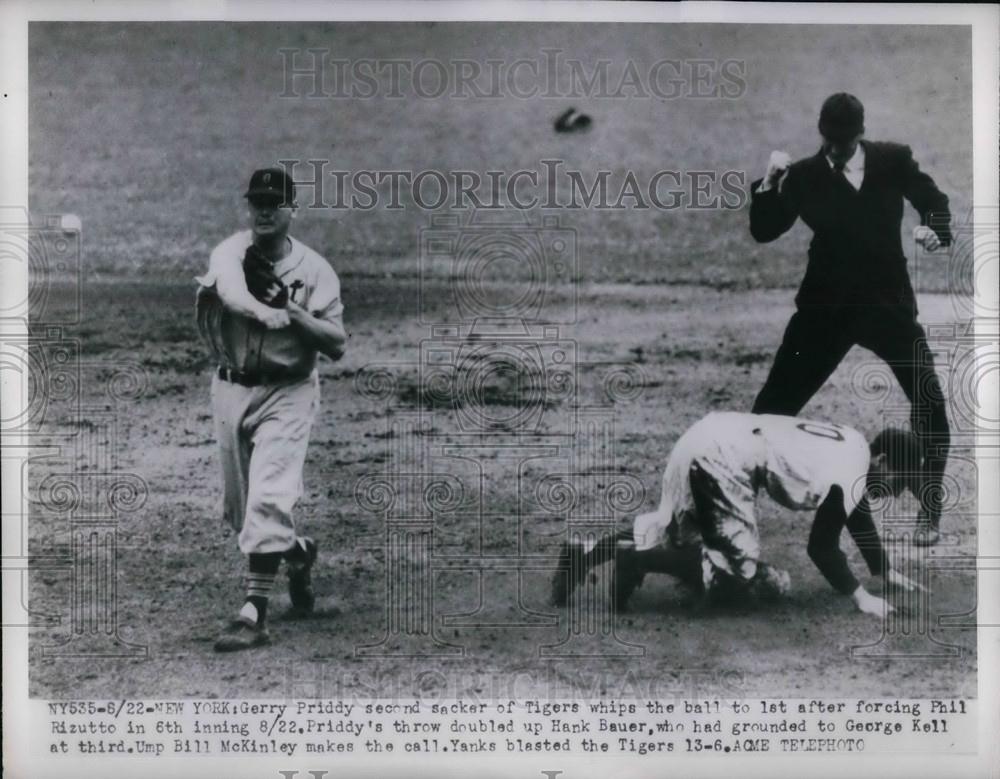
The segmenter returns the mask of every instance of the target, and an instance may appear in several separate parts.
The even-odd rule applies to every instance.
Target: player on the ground
[[[911,425],[921,444],[927,476],[921,496],[921,527],[913,542],[928,545],[938,542],[944,473],[950,439],[945,403],[924,330],[917,320],[917,308],[900,236],[904,197],[918,210],[922,223],[914,231],[914,240],[929,252],[951,243],[949,201],[929,175],[921,171],[908,146],[861,140],[864,132],[864,108],[855,96],[838,92],[824,101],[818,122],[823,146],[816,155],[792,163],[786,152],[772,152],[764,178],[751,184],[750,232],[758,242],[771,242],[789,230],[799,217],[813,232],[806,272],[795,301],[797,309],[788,324],[768,377],[752,407],[756,414],[797,414],[828,378],[855,343],[869,349],[889,365],[911,404]]]
[[[637,516],[632,529],[603,537],[591,550],[578,543],[565,543],[553,582],[552,598],[555,605],[563,605],[591,568],[613,559],[612,592],[617,608],[623,609],[647,572],[668,573],[712,597],[771,596],[787,593],[791,580],[786,572],[762,561],[755,505],[758,493],[764,492],[785,508],[816,511],[806,545],[810,557],[835,590],[850,596],[860,611],[880,616],[892,608],[882,599],[867,592],[852,573],[840,546],[841,529],[847,526],[873,575],[885,575],[889,583],[909,590],[916,586],[891,567],[870,513],[867,494],[882,491],[897,495],[905,488],[919,492],[920,448],[912,434],[890,428],[883,431],[868,445],[861,434],[848,427],[784,416],[717,412],[704,417],[681,436],[670,455],[663,475],[661,503],[656,511]]]
[[[325,258],[287,234],[296,211],[294,183],[281,168],[254,171],[246,194],[251,228],[232,235],[212,250],[208,273],[198,278],[197,313],[199,329],[218,363],[212,378],[212,407],[223,472],[225,518],[239,534],[239,549],[248,556],[247,596],[237,618],[215,644],[216,651],[236,651],[270,643],[266,624],[269,595],[282,560],[287,562],[292,615],[310,614],[315,601],[310,572],[318,552],[314,540],[297,536],[291,512],[302,491],[302,477],[310,432],[319,404],[318,353],[337,361],[343,356],[346,342],[339,279]]]

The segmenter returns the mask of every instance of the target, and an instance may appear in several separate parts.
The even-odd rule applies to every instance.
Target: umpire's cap
[[[833,142],[841,142],[848,141],[864,133],[864,107],[859,99],[849,93],[835,93],[826,99],[821,108],[818,126],[821,135],[827,140]]]
[[[291,205],[295,199],[295,186],[292,179],[283,168],[266,168],[257,170],[252,175],[245,197],[249,199],[276,200],[285,205]]]
[[[885,428],[871,441],[870,450],[872,457],[885,453],[888,469],[904,477],[906,486],[914,495],[919,497],[923,486],[923,449],[917,437],[911,432],[895,428]]]

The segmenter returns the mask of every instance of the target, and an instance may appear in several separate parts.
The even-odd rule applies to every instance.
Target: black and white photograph
[[[858,777],[905,766],[911,775],[990,776],[996,687],[1000,415],[998,408],[997,8],[696,3],[378,4],[171,6],[101,3],[0,7],[11,20],[4,63],[21,63],[4,85],[4,165],[12,187],[0,201],[0,368],[3,372],[4,726],[4,771],[12,776],[116,775],[261,776],[390,775],[581,776],[599,773],[729,775],[753,766],[799,774],[850,759]]]

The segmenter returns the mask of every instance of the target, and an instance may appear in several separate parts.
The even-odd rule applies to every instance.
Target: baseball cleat
[[[265,625],[238,618],[225,631],[214,644],[214,651],[219,652],[231,652],[254,648],[270,644],[270,635]]]
[[[558,607],[564,607],[568,604],[571,593],[585,580],[587,571],[583,546],[577,543],[564,542],[561,548],[558,564],[552,578],[551,601],[552,605]]]
[[[316,599],[311,580],[311,570],[318,556],[318,545],[312,538],[304,537],[297,541],[304,552],[303,559],[297,560],[288,560],[289,595],[292,607],[288,616],[295,617],[303,617],[311,615],[314,609]]]

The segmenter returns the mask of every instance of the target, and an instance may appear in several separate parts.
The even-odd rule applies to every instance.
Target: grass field
[[[852,91],[865,102],[868,137],[905,142],[953,201],[953,213],[962,217],[971,206],[971,54],[969,33],[958,27],[796,27],[792,38],[784,28],[729,25],[320,25],[34,25],[30,33],[31,209],[40,213],[77,213],[83,221],[87,273],[184,276],[203,267],[210,248],[242,224],[241,194],[250,170],[282,159],[329,160],[328,170],[539,171],[541,159],[562,159],[567,170],[612,172],[616,190],[629,170],[645,182],[657,171],[743,171],[747,185],[762,174],[771,149],[784,148],[795,157],[811,156],[819,146],[815,124],[821,99],[835,91]],[[611,60],[610,84],[621,78],[628,60],[644,75],[659,59],[745,62],[745,91],[738,99],[659,98],[345,99],[286,98],[281,48],[329,48],[331,59],[541,60],[543,49],[557,49],[593,70],[600,59]],[[553,211],[580,234],[580,276],[584,281],[691,282],[770,288],[795,286],[801,276],[808,231],[800,225],[779,243],[760,247],[751,240],[743,210],[677,209]],[[406,273],[416,269],[418,233],[430,216],[420,209],[353,211],[318,208],[301,220],[300,236],[326,254],[341,273]],[[568,104],[593,115],[593,131],[581,136],[556,135],[551,123]],[[949,280],[938,262],[918,275],[927,290],[947,291]],[[929,49],[936,55],[933,70],[924,66]],[[916,224],[911,211],[904,230]]]
[[[112,470],[135,473],[149,489],[145,505],[120,520],[116,604],[120,638],[149,650],[146,658],[47,657],[42,650],[71,640],[72,581],[65,569],[37,570],[31,576],[31,608],[62,621],[32,630],[31,693],[46,697],[366,695],[427,693],[426,684],[447,684],[446,694],[488,695],[490,678],[517,679],[519,694],[795,696],[976,695],[976,630],[939,625],[936,617],[967,612],[976,605],[975,577],[962,567],[931,575],[932,597],[920,612],[927,622],[890,648],[906,656],[852,657],[851,646],[887,645],[879,622],[855,613],[821,578],[804,553],[808,518],[762,504],[761,533],[770,558],[790,569],[795,587],[789,602],[744,611],[703,613],[670,580],[650,578],[614,627],[619,641],[644,648],[641,658],[602,657],[600,637],[589,637],[595,658],[539,657],[539,647],[556,644],[571,630],[565,615],[546,605],[548,578],[566,518],[528,504],[536,480],[566,465],[558,460],[521,472],[497,439],[481,456],[482,479],[460,472],[478,490],[435,518],[433,555],[410,562],[432,567],[434,635],[463,652],[449,658],[369,658],[355,650],[379,641],[387,625],[385,523],[359,506],[358,483],[397,464],[406,472],[422,464],[399,450],[392,426],[407,413],[423,409],[439,444],[454,443],[450,409],[427,402],[415,369],[430,321],[449,321],[452,296],[447,280],[418,284],[419,237],[432,215],[419,209],[356,211],[304,208],[295,233],[328,257],[341,276],[351,347],[342,363],[322,365],[323,402],[306,471],[300,525],[322,543],[316,583],[324,599],[322,616],[305,624],[275,623],[275,646],[234,662],[211,653],[211,641],[240,602],[242,560],[219,516],[221,493],[208,403],[209,360],[193,325],[193,274],[204,268],[209,248],[241,225],[240,194],[251,168],[282,158],[329,159],[336,169],[515,170],[555,157],[580,171],[737,170],[758,177],[772,148],[787,148],[795,157],[816,151],[815,115],[825,94],[844,89],[863,97],[870,137],[905,141],[963,215],[971,203],[970,38],[960,28],[803,28],[776,43],[777,28],[613,26],[281,25],[42,25],[31,27],[31,206],[36,213],[77,213],[83,221],[82,319],[63,333],[79,345],[84,367],[79,396],[90,417],[53,398],[45,431],[72,440],[106,411],[114,417]],[[748,235],[746,210],[582,210],[559,214],[577,234],[578,273],[549,292],[546,315],[576,350],[576,403],[614,415],[606,466],[641,483],[643,511],[655,503],[663,462],[680,432],[711,409],[746,409],[765,378],[803,270],[808,231],[800,225],[775,245],[756,246]],[[279,47],[330,47],[338,57],[532,58],[549,46],[585,60],[745,59],[747,90],[738,100],[435,100],[316,100],[284,98]],[[868,435],[906,416],[906,400],[865,351],[855,350],[803,413],[853,425]],[[931,555],[967,562],[976,552],[975,464],[959,435],[949,470],[956,496],[946,519],[949,539]],[[965,309],[953,293],[968,286],[946,258],[921,257],[916,271],[923,322],[952,326]],[[34,505],[30,530],[32,553],[67,557],[72,540],[69,518]],[[587,135],[558,136],[550,122],[569,103],[593,115],[595,128]],[[939,365],[956,421],[963,416],[953,344],[943,342]],[[507,573],[481,574],[477,559],[525,559],[519,604]],[[108,378],[123,364],[141,378],[138,396],[121,401],[108,393]],[[638,390],[616,400],[608,391],[608,372],[623,367],[640,377]],[[388,366],[389,391],[376,401],[358,388],[371,366]],[[517,381],[489,395],[497,413],[515,413],[525,402]],[[74,304],[71,283],[52,286],[44,316],[56,318]],[[519,289],[517,270],[482,290],[501,299]],[[33,489],[66,463],[39,461],[31,474]],[[544,410],[544,421],[572,413],[572,402],[559,400]],[[882,521],[916,513],[912,501],[902,501]],[[891,552],[901,562],[913,553],[896,543]],[[941,67],[923,69],[930,48]],[[950,657],[931,656],[944,644],[955,648]],[[919,571],[933,560],[912,558]]]

